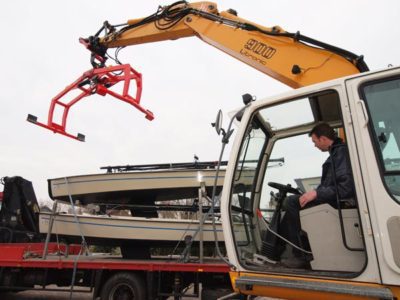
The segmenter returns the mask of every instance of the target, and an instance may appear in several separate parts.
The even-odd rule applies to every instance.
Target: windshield
[[[243,251],[248,248],[250,253],[254,251],[254,240],[251,231],[253,219],[253,195],[256,182],[256,170],[262,158],[263,153],[268,137],[265,129],[260,126],[259,122],[255,119],[248,128],[241,149],[239,160],[236,169],[234,179],[231,199],[232,219],[233,230],[235,237],[236,243],[242,247]]]

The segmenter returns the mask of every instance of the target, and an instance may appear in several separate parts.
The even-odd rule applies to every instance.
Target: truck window
[[[363,87],[363,92],[370,116],[370,120],[371,130],[375,144],[376,151],[379,157],[379,161],[384,181],[389,191],[396,200],[400,203],[400,119],[398,113],[400,110],[400,79],[392,79],[384,82],[374,82]]]
[[[260,115],[271,124],[274,131],[281,130],[287,128],[298,126],[301,124],[306,124],[310,123],[314,121],[314,117],[311,108],[311,104],[310,104],[312,100],[308,98],[303,98],[277,105],[266,108],[259,111]]]
[[[315,148],[307,133],[298,135],[286,137],[277,140],[274,144],[271,151],[271,157],[284,157],[284,163],[280,165],[276,165],[270,164],[265,171],[259,206],[265,217],[270,221],[271,215],[271,208],[274,208],[275,203],[271,192],[275,193],[277,190],[268,186],[268,182],[276,182],[284,184],[291,184],[292,187],[299,188],[304,192],[313,189],[320,183],[321,169],[322,164],[326,160],[328,153],[324,153]]]

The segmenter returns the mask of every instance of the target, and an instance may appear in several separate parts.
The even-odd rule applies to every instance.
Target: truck
[[[166,169],[159,165],[140,165],[150,171],[141,170],[97,175],[107,177],[110,184],[119,185],[117,177],[122,176],[130,178],[124,182],[137,184],[136,189],[127,190],[125,195],[111,192],[114,203],[95,203],[105,211],[88,214],[78,211],[85,209],[77,202],[95,194],[74,195],[71,203],[72,213],[57,210],[63,199],[55,200],[52,211],[39,208],[31,182],[19,176],[3,178],[4,192],[0,214],[0,247],[1,251],[0,266],[0,292],[14,292],[30,290],[55,291],[69,293],[72,298],[74,292],[91,294],[94,299],[159,299],[189,297],[201,297],[209,299],[218,289],[220,294],[230,292],[229,269],[226,263],[213,253],[214,233],[223,245],[221,225],[216,219],[213,231],[208,215],[211,207],[202,204],[209,203],[207,192],[213,186],[207,185],[215,176],[208,176],[216,171],[200,162],[196,167],[182,166],[170,166]],[[171,211],[194,215],[189,219],[162,218],[156,214]],[[139,202],[142,195],[146,198],[153,197],[162,203]],[[72,178],[70,183],[71,194],[77,185],[82,186],[82,181],[74,184]],[[135,201],[122,201],[117,197],[125,197],[129,194]],[[95,198],[108,197],[110,193],[97,193]],[[198,181],[198,174],[204,174],[204,181]],[[164,201],[174,199],[174,206]],[[179,203],[183,198],[186,204]],[[220,191],[221,181],[217,185]]]
[[[397,171],[399,166],[398,137],[399,82],[400,68],[392,68],[350,76],[298,89],[281,95],[250,103],[245,108],[230,157],[221,198],[221,210],[224,238],[231,267],[231,280],[236,291],[241,294],[269,296],[290,299],[394,299],[398,297],[400,277],[398,222],[400,214]],[[320,122],[328,123],[342,133],[348,148],[356,197],[352,199],[337,199],[337,209],[325,203],[300,211],[301,226],[310,244],[304,248],[310,256],[310,265],[305,268],[287,268],[276,262],[276,256],[268,241],[268,233],[276,234],[272,221],[259,213],[259,209],[272,206],[285,211],[280,204],[287,194],[299,193],[290,185],[296,185],[308,191],[316,187],[321,172],[322,157],[315,159],[316,153],[308,136],[311,129]],[[241,189],[241,172],[248,167],[255,170],[252,191]],[[274,154],[285,157],[285,165],[278,170],[270,169],[265,164]],[[237,243],[235,228],[242,225],[248,227],[249,237],[247,243]],[[278,191],[278,197],[271,197],[271,192]],[[246,199],[246,203],[238,201],[239,197]]]
[[[399,215],[399,126],[397,120],[400,68],[396,67],[370,72],[361,56],[296,33],[289,33],[278,27],[267,28],[240,18],[234,10],[219,13],[214,3],[204,2],[191,4],[181,1],[164,7],[149,17],[129,21],[120,28],[106,23],[94,36],[81,40],[90,51],[94,70],[107,71],[105,62],[110,48],[191,36],[196,36],[206,42],[295,89],[283,94],[256,101],[251,97],[245,97],[245,105],[236,113],[227,129],[221,130],[218,119],[217,128],[222,135],[222,150],[231,138],[233,120],[237,120],[238,128],[225,175],[221,198],[221,214],[225,245],[227,252],[230,281],[234,292],[231,296],[265,296],[292,299],[394,299],[400,296]],[[289,268],[282,265],[276,257],[275,245],[267,242],[271,234],[282,240],[275,228],[284,212],[284,200],[288,194],[295,194],[313,189],[319,180],[322,157],[313,152],[308,137],[310,130],[320,122],[327,123],[336,129],[347,145],[356,196],[351,199],[337,199],[337,209],[325,204],[301,210],[301,224],[306,243],[302,249],[309,257],[309,266],[302,268]],[[86,73],[73,87],[81,89],[86,85],[95,86],[103,94],[113,83],[106,77]],[[64,135],[66,123],[55,124],[50,117],[48,123],[41,126]],[[274,157],[285,157],[284,168],[268,168],[268,162]],[[248,169],[252,175],[250,190],[243,175]],[[73,102],[62,105],[67,108],[64,121]],[[50,113],[59,102],[57,97],[50,108]],[[140,109],[151,120],[152,114],[144,109]],[[30,118],[31,122],[38,123],[35,118]],[[243,241],[243,228],[246,234]]]

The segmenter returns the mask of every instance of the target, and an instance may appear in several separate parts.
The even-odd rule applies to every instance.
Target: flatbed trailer
[[[46,286],[55,284],[60,287],[69,287],[58,291],[72,292],[75,287],[86,287],[88,292],[93,293],[93,299],[119,299],[118,297],[124,296],[128,299],[165,299],[172,296],[176,300],[184,296],[189,297],[207,299],[214,299],[221,295],[230,293],[229,266],[220,259],[204,258],[203,262],[193,261],[184,262],[174,257],[155,257],[148,260],[140,260],[124,259],[119,256],[107,254],[84,254],[81,245],[66,245],[55,243],[49,243],[46,248],[45,243],[5,243],[0,245],[0,290],[5,291],[17,291],[33,289],[46,290]],[[187,293],[188,287],[192,287],[191,292]]]
[[[85,222],[78,219],[83,216],[76,214],[73,200],[71,205],[78,230],[78,235],[66,238],[56,230],[65,224],[54,225],[55,218],[60,215],[57,210],[58,199],[54,201],[47,229],[43,231],[39,230],[39,219],[40,213],[31,182],[19,177],[5,177],[5,183],[3,208],[0,212],[0,291],[17,291],[37,289],[44,290],[54,290],[55,285],[58,291],[73,292],[79,287],[79,293],[83,289],[93,295],[93,299],[158,299],[190,297],[211,300],[233,292],[229,276],[230,268],[223,259],[206,257],[203,246],[205,245],[203,223],[208,214],[203,214],[203,204],[208,202],[205,183],[198,181],[198,170],[196,169],[187,176],[193,202],[198,209],[198,228],[194,233],[185,231],[178,243],[174,241],[175,249],[169,252],[171,244],[166,245],[162,237],[147,233],[146,240],[135,240],[123,239],[116,229],[104,239],[91,240],[91,236],[85,236],[82,226]],[[179,189],[185,184],[170,183],[169,191],[174,199],[180,199]],[[153,178],[159,173],[150,174],[151,185],[146,187],[145,192],[158,184]],[[122,255],[113,255],[109,253],[95,253],[99,251],[115,252],[112,248],[119,247]],[[178,246],[185,247],[180,255],[157,256],[161,253],[171,254],[180,252]],[[150,217],[143,215],[141,219],[148,221]],[[92,217],[104,220],[104,215]],[[104,227],[96,227],[97,231],[104,230]],[[144,230],[140,226],[131,230]],[[198,251],[198,256],[190,256]],[[126,203],[120,206],[125,209]],[[154,206],[155,211],[159,208]]]

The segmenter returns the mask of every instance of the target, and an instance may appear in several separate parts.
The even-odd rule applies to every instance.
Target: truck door
[[[400,141],[400,69],[396,68],[351,79],[346,82],[346,87],[349,97],[349,109],[352,117],[347,120],[354,123],[352,127],[354,131],[356,151],[358,152],[361,174],[360,173],[366,200],[366,204],[361,213],[367,228],[367,235],[372,236],[375,242],[375,250],[379,266],[382,283],[396,285],[400,284]]]

